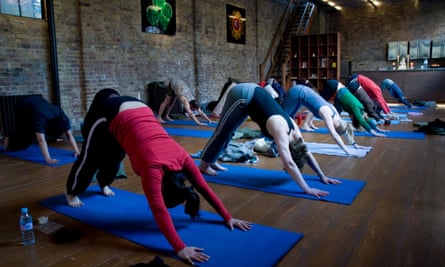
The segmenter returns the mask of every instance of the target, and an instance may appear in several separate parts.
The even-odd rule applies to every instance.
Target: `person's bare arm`
[[[78,147],[77,143],[73,135],[71,130],[66,130],[65,132],[66,138],[67,136],[68,141],[72,147],[74,151],[75,154],[73,155],[76,157],[80,155],[80,151]]]
[[[325,106],[319,109],[319,115],[323,120],[324,121],[329,133],[334,140],[347,155],[350,154],[350,153],[347,148],[342,139],[335,129],[332,111],[328,106]]]
[[[273,137],[276,144],[284,168],[289,174],[294,181],[302,188],[305,193],[319,197],[328,195],[330,193],[318,189],[309,187],[309,186],[304,179],[298,167],[292,158],[289,148],[289,142],[290,144],[289,136],[287,133],[289,129],[285,120],[280,116],[272,116],[267,122],[267,128],[269,132]]]
[[[208,123],[212,123],[211,119],[207,116],[205,112],[204,113],[200,107],[198,110],[198,111],[202,117],[208,121]]]
[[[60,161],[57,159],[52,159],[49,153],[48,146],[45,138],[45,134],[43,133],[37,133],[36,131],[36,137],[39,147],[44,158],[46,163],[49,165],[57,164]]]
[[[187,99],[183,96],[182,95],[179,99],[183,106],[185,111],[194,122],[198,125],[205,125],[205,124],[199,121],[193,113],[190,107],[190,105]]]
[[[312,153],[308,150],[307,153],[306,153],[309,159],[307,163],[311,168],[314,172],[316,172],[322,182],[326,184],[340,184],[341,182],[340,180],[331,178],[325,175]],[[297,138],[301,138],[304,143],[304,140],[300,131],[297,126],[295,129],[295,134]]]
[[[374,136],[379,137],[386,137],[386,135],[382,133],[380,133],[373,129],[372,128],[369,132]],[[382,132],[389,132],[389,130],[384,130],[377,127],[376,129]]]
[[[343,140],[339,134],[337,132],[334,125],[334,119],[341,119],[338,115],[334,115],[332,109],[326,106],[325,106],[320,109],[319,114],[319,115],[324,121],[329,133],[334,140],[344,152],[348,155],[354,156],[358,156],[357,152],[354,152],[354,150],[348,149],[345,144]]]

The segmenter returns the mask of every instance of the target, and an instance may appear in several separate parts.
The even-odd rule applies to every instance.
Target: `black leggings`
[[[66,187],[66,191],[68,194],[77,195],[85,191],[91,182],[95,174],[98,183],[101,188],[110,185],[113,181],[119,169],[121,161],[124,159],[125,155],[124,151],[112,135],[108,130],[104,119],[100,118],[93,126],[83,142],[81,153],[73,165],[67,180]]]

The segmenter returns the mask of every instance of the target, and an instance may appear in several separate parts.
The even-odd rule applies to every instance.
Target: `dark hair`
[[[317,90],[317,89],[313,83],[312,83],[307,79],[298,79],[294,80],[297,83],[295,84],[299,84],[304,85],[311,88],[315,90]]]
[[[185,184],[186,176],[181,172],[166,172],[162,180],[162,193],[165,204],[167,208],[171,208],[175,207],[180,204],[185,202],[185,213],[190,215],[193,219],[194,218],[199,215],[199,211],[200,201],[199,196],[194,190],[192,186],[186,186]]]
[[[191,100],[189,103],[191,109],[194,110],[200,109],[200,105],[199,101],[198,101],[194,99],[195,100]]]
[[[330,79],[332,80],[327,80],[327,81],[322,90],[319,91],[320,96],[321,96],[326,100],[330,100],[336,93],[337,89],[338,81],[334,80]]]

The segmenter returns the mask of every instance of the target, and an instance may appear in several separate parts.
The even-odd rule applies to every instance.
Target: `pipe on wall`
[[[46,5],[48,24],[49,40],[50,46],[51,66],[52,76],[53,88],[52,97],[53,97],[52,101],[54,105],[61,106],[60,87],[59,82],[57,53],[57,49],[56,34],[55,28],[54,11],[53,0],[47,0]]]

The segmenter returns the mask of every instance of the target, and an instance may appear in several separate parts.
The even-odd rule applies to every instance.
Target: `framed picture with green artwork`
[[[141,10],[142,32],[158,34],[174,35],[176,31],[176,21],[175,4],[175,0],[141,0]]]

